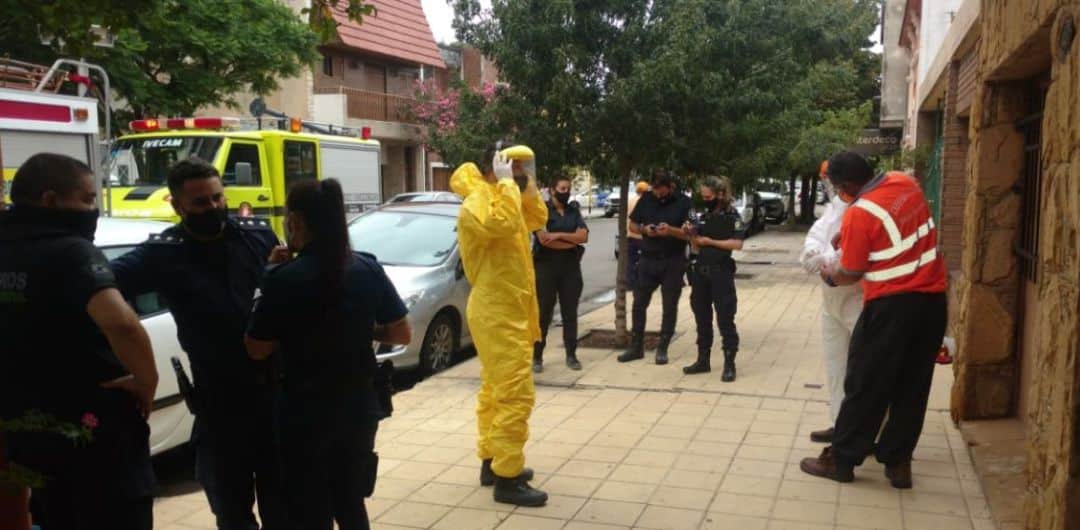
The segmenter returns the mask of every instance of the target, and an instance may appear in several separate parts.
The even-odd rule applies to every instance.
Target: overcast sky
[[[453,9],[448,5],[447,0],[421,0],[422,6],[427,18],[436,42],[441,42],[448,43],[456,41],[452,26],[453,16]],[[490,8],[490,0],[481,0],[481,5],[485,8]]]
[[[453,9],[448,5],[447,0],[421,0],[422,6],[436,41],[447,43],[456,41],[452,27],[453,15]],[[883,50],[878,42],[880,35],[880,25],[870,37],[875,44],[873,50],[879,54]],[[490,8],[490,0],[480,0],[483,8]]]

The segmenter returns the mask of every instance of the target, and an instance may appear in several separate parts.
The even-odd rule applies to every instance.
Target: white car
[[[194,418],[188,410],[179,392],[178,385],[171,363],[172,356],[178,358],[190,375],[191,371],[187,357],[179,345],[176,327],[172,315],[156,293],[148,293],[129,301],[138,314],[152,342],[159,379],[152,413],[149,417],[151,454],[157,454],[189,442]],[[130,219],[117,219],[104,217],[99,219],[94,243],[110,259],[123,255],[148,238],[149,234],[158,233],[172,226],[168,223]]]

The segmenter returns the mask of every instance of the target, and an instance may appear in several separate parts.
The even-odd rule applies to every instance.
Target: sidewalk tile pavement
[[[809,431],[828,427],[827,389],[823,372],[819,323],[821,282],[803,273],[793,261],[803,235],[768,232],[750,239],[740,258],[738,327],[742,338],[736,382],[722,384],[718,373],[685,377],[680,369],[696,355],[693,318],[688,306],[688,291],[682,296],[677,336],[670,349],[671,364],[657,367],[648,354],[644,361],[619,365],[614,350],[580,349],[584,370],[572,373],[559,361],[560,333],[552,331],[546,370],[536,377],[536,404],[530,424],[531,436],[526,448],[527,464],[536,470],[534,483],[552,496],[544,508],[519,508],[493,502],[490,488],[478,487],[479,462],[474,455],[474,409],[480,369],[475,357],[396,396],[395,415],[381,424],[376,447],[381,457],[380,476],[373,499],[368,501],[374,529],[503,530],[865,529],[936,530],[995,528],[964,442],[947,414],[952,367],[940,366],[936,371],[925,428],[913,465],[915,488],[906,492],[890,488],[881,465],[871,459],[856,471],[855,483],[839,484],[808,476],[798,469],[800,459],[818,454],[823,446],[809,442]],[[168,530],[213,529],[213,521],[201,491],[158,499],[155,505],[156,527]],[[615,308],[608,306],[580,318],[581,331],[612,328]],[[658,296],[650,311],[650,329],[656,329],[660,315]]]

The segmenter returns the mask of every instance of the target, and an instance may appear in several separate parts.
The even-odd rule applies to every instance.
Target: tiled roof
[[[349,47],[406,61],[442,68],[447,68],[437,47],[419,0],[365,0],[376,7],[377,12],[376,16],[364,16],[361,25],[349,19],[344,8],[349,2],[338,2],[338,6],[332,9],[333,18],[338,22],[338,34],[343,44]]]

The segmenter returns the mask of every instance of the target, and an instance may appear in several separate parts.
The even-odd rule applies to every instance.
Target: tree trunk
[[[795,185],[798,177],[797,172],[793,171],[789,178],[789,186],[787,202],[787,216],[785,222],[786,225],[793,225],[795,222],[795,197],[796,199]]]
[[[629,184],[631,171],[629,167],[620,167],[619,187],[621,199],[617,216],[618,249],[616,293],[615,300],[615,342],[618,347],[624,347],[628,345],[628,337],[626,307],[626,299],[627,287],[626,283],[627,255],[627,217],[629,197]]]
[[[812,179],[808,176],[802,176],[802,196],[800,200],[800,223],[813,223],[813,209],[814,199],[812,185],[812,181],[817,179]]]

